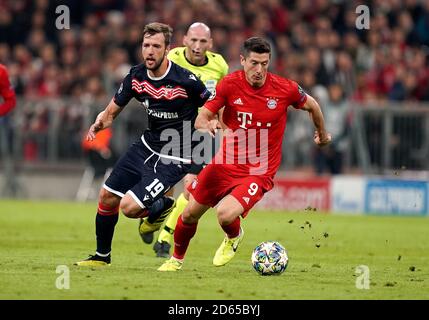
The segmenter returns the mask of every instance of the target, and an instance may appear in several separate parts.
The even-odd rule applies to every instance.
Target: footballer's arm
[[[329,144],[331,141],[331,135],[326,132],[325,128],[324,119],[320,106],[314,98],[307,94],[307,99],[302,109],[308,112],[313,122],[316,129],[314,136],[314,140],[317,145],[322,146]]]
[[[195,123],[195,128],[199,130],[204,132],[208,132],[212,137],[214,137],[217,131],[217,129],[221,129],[222,128],[221,124],[217,118],[217,114],[210,111],[210,110],[203,106],[200,110]]]
[[[91,141],[95,139],[96,133],[111,126],[113,122],[113,121],[119,114],[122,110],[123,109],[114,102],[113,98],[108,105],[103,111],[99,113],[95,121],[91,126],[88,132],[86,137],[88,141]]]

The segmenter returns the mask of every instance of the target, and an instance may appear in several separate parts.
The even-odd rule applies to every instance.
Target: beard
[[[165,55],[164,56],[157,61],[158,60],[153,59],[154,61],[154,62],[153,66],[149,67],[147,64],[147,58],[144,62],[145,65],[148,70],[154,71],[158,70],[162,63],[164,59]]]

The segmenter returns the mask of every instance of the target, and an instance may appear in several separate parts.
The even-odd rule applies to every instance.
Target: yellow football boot
[[[157,270],[160,271],[165,271],[169,272],[173,271],[177,271],[181,269],[183,264],[183,261],[181,261],[173,257],[171,257],[171,258],[163,263]]]
[[[235,238],[233,238],[229,239],[226,235],[222,243],[216,252],[214,257],[213,260],[213,264],[216,266],[222,266],[226,264],[234,257],[239,245],[241,242],[243,238],[244,234],[244,230],[240,227],[240,231],[239,235]]]
[[[156,220],[152,223],[148,222],[147,217],[140,219],[139,228],[139,233],[144,243],[149,244],[153,243],[153,233],[159,230],[165,220],[173,210],[176,204],[175,199],[171,197],[167,197],[170,203],[166,205],[167,207]]]
[[[110,253],[107,257],[103,257],[96,254],[94,255],[90,255],[87,259],[74,263],[74,265],[79,266],[89,267],[93,267],[110,266],[111,262],[111,258]]]

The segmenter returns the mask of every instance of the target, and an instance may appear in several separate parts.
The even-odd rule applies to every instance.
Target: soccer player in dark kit
[[[169,52],[168,58],[172,61],[192,72],[203,82],[208,90],[213,94],[217,83],[228,73],[228,66],[224,59],[220,54],[210,51],[213,43],[210,28],[206,25],[200,22],[196,22],[191,25],[183,39],[184,47],[176,47]],[[189,191],[187,191],[187,187],[206,164],[202,163],[193,167],[191,171],[184,179],[184,190],[177,199],[176,206],[172,211],[168,218],[153,247],[158,257],[170,257],[169,253],[174,231],[179,214],[183,211],[188,202],[189,196]],[[147,243],[152,243],[149,232],[146,236],[143,240]],[[213,152],[206,162],[210,161],[214,154],[214,145]],[[220,111],[217,118],[221,118]],[[145,241],[147,239],[151,240]]]
[[[159,219],[163,220],[173,208],[175,203],[173,198],[164,196],[166,192],[184,177],[190,167],[191,159],[192,139],[183,137],[188,133],[187,127],[192,134],[198,110],[211,95],[202,82],[192,73],[167,59],[172,32],[170,26],[160,23],[150,23],[144,27],[142,48],[143,64],[132,67],[112,100],[91,126],[87,135],[88,140],[94,140],[97,132],[111,126],[112,122],[133,97],[143,104],[147,111],[149,123],[140,140],[134,143],[116,164],[100,192],[96,221],[97,250],[95,254],[75,264],[82,266],[100,266],[109,265],[111,261],[111,247],[115,225],[117,224],[119,208],[129,218],[147,218],[150,223],[156,223]],[[174,148],[166,148],[169,144],[165,136],[172,132],[179,136],[172,139],[180,142],[174,144]]]

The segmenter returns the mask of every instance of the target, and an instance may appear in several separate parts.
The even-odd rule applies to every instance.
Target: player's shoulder
[[[279,75],[273,73],[269,73],[270,77],[271,77],[271,81],[276,84],[278,83],[284,85],[292,85],[297,83],[293,80]]]
[[[293,79],[286,78],[276,74],[270,73],[269,72],[270,78],[270,83],[273,88],[273,89],[278,90],[282,92],[290,92],[290,91],[298,88],[299,86],[296,81],[292,80]]]
[[[237,70],[224,76],[221,81],[222,85],[226,88],[230,88],[234,90],[233,88],[243,88],[243,81],[245,78],[244,71],[242,70]]]
[[[227,83],[235,83],[239,82],[243,80],[244,71],[242,70],[237,70],[225,76],[222,80]]]
[[[196,75],[194,73],[187,69],[181,66],[173,61],[171,61],[171,72],[173,73],[173,77],[177,78],[179,80],[183,83],[191,86],[200,81]]]
[[[226,62],[224,58],[221,54],[210,51],[207,51],[206,54],[208,58],[209,63],[217,64],[218,65],[224,68],[228,68],[228,64]]]
[[[177,74],[179,77],[184,78],[189,78],[190,75],[194,75],[191,71],[186,68],[185,68],[173,61],[170,61],[171,65],[171,71]]]
[[[222,72],[225,76],[228,72],[228,62],[227,64],[223,56],[219,53],[214,52],[210,51],[207,51],[206,54],[209,62],[207,63],[213,65],[215,69],[220,70],[222,70]]]
[[[172,49],[171,49],[168,54],[167,56],[169,60],[174,61],[174,62],[179,61],[182,56],[185,49],[185,47],[176,47]]]
[[[147,69],[143,63],[140,64],[132,66],[131,67],[128,73],[133,77],[136,77],[141,78],[146,76],[147,74]]]
[[[180,56],[180,54],[184,51],[185,47],[176,47],[172,49],[171,48],[168,54],[168,56]]]
[[[243,70],[237,70],[223,77],[218,84],[216,91],[221,90],[226,94],[235,92],[242,91],[245,86],[243,83],[244,72],[241,71]]]

